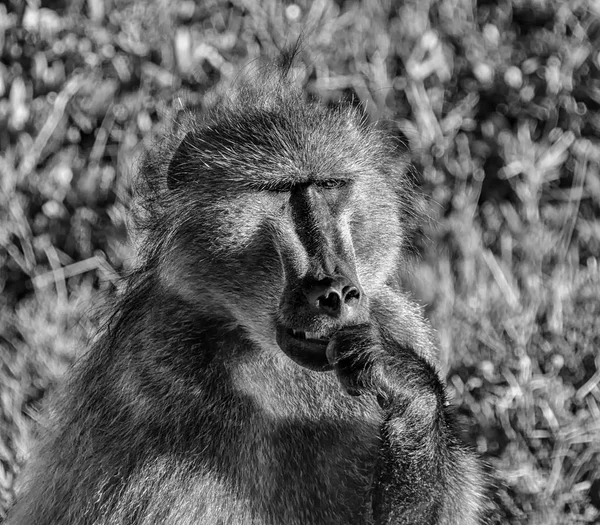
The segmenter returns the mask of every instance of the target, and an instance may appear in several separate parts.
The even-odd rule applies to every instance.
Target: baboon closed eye
[[[420,311],[401,290],[397,277],[404,266],[407,233],[416,215],[406,164],[396,145],[349,107],[328,108],[307,100],[280,69],[272,71],[259,82],[242,83],[223,104],[203,115],[192,115],[173,145],[150,153],[140,172],[138,198],[139,266],[128,278],[125,292],[115,300],[113,314],[94,345],[80,361],[53,407],[55,416],[22,481],[18,502],[9,519],[9,524],[186,524],[209,523],[250,524],[481,524],[487,503],[480,463],[460,441],[436,366],[429,328]]]

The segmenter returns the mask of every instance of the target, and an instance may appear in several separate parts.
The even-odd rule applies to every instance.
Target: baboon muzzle
[[[283,351],[296,362],[306,367],[317,370],[326,370],[330,368],[326,355],[327,345],[333,334],[342,328],[362,322],[365,316],[365,298],[357,278],[355,259],[351,233],[346,223],[341,219],[342,198],[334,199],[332,195],[325,196],[326,191],[315,184],[306,183],[296,185],[291,192],[288,204],[292,227],[286,232],[279,230],[278,244],[285,272],[285,281],[276,340]]]

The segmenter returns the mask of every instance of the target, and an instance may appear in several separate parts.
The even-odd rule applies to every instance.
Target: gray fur
[[[425,523],[470,525],[482,522],[487,500],[483,493],[484,477],[477,459],[460,443],[435,366],[435,349],[420,310],[399,290],[398,275],[404,267],[406,240],[418,217],[406,162],[396,143],[348,107],[328,108],[306,100],[280,70],[263,72],[263,83],[242,83],[214,108],[201,114],[190,114],[173,140],[165,140],[145,162],[138,185],[136,230],[141,258],[98,341],[78,364],[54,404],[47,435],[26,470],[18,501],[8,521],[11,525],[160,524],[274,524]],[[360,302],[343,322],[307,309],[301,284],[309,276],[321,280],[333,272],[342,273],[360,289]],[[277,345],[275,333],[278,325],[311,327],[332,334],[326,356],[333,371],[317,372],[296,364]],[[327,180],[348,182],[330,190],[318,185]],[[299,197],[298,209],[290,212],[290,192]]]

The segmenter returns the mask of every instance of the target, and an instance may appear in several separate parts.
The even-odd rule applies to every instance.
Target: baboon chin
[[[412,524],[483,524],[490,509],[480,462],[461,441],[439,374],[430,329],[418,307],[402,292],[398,277],[405,269],[407,241],[419,215],[405,157],[397,143],[350,106],[327,107],[306,99],[290,79],[285,67],[268,70],[259,81],[242,82],[212,109],[189,114],[174,137],[150,153],[141,167],[136,202],[140,258],[97,341],[73,369],[64,389],[56,395],[47,429],[20,482],[18,500],[9,517],[9,524]]]

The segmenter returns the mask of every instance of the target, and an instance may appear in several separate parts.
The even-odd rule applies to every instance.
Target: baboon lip
[[[326,351],[330,338],[321,333],[299,330],[283,327],[278,327],[276,338],[278,344],[285,354],[298,364],[315,371],[326,371],[332,368],[327,359],[326,355]]]

